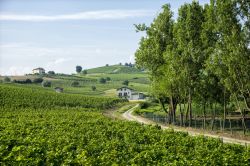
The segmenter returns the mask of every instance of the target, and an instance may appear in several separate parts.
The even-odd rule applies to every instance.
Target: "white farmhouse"
[[[33,69],[32,72],[34,74],[45,74],[45,69],[44,69],[40,67],[39,68]]]
[[[125,98],[129,100],[139,100],[144,99],[144,94],[139,92],[137,92],[131,88],[127,87],[122,87],[117,89],[117,93],[118,97],[123,98]]]

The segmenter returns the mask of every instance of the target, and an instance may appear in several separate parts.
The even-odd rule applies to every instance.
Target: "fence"
[[[243,122],[241,117],[236,117],[228,116],[225,120],[225,124],[222,116],[218,117],[218,116],[213,118],[208,116],[205,121],[203,117],[194,115],[190,125],[188,120],[184,120],[184,121],[183,125],[181,122],[181,118],[180,116],[176,116],[176,118],[172,124],[176,126],[187,127],[192,127],[192,128],[208,130],[219,132],[234,134],[243,134]],[[162,124],[168,124],[168,116],[158,115],[155,114],[150,112],[145,112],[147,113],[143,113],[143,117]],[[250,118],[245,118],[246,129],[246,133],[245,134],[250,136]]]

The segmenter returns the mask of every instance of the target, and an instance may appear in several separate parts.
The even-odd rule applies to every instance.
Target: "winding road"
[[[195,131],[191,131],[185,128],[181,128],[169,127],[164,125],[158,124],[163,130],[168,129],[173,129],[174,131],[189,132],[187,133],[191,136],[199,136],[203,135],[203,136],[215,138],[220,139],[225,143],[230,143],[243,145],[248,146],[250,145],[250,141],[245,140],[241,140],[233,138],[217,135],[204,133]],[[147,124],[157,124],[157,123],[148,119],[144,118],[140,116],[133,115],[132,113],[139,105],[138,103],[137,105],[123,113],[122,116],[125,119],[131,121],[136,121],[140,123]]]

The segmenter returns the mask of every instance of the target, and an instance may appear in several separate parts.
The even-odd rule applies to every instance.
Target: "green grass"
[[[88,74],[99,73],[104,73],[108,74],[112,73],[116,74],[123,73],[141,73],[141,70],[138,69],[134,67],[130,67],[121,65],[110,65],[112,66],[107,66],[99,67],[91,69],[89,69],[87,70]]]

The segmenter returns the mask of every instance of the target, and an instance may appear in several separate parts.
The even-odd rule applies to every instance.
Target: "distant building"
[[[57,93],[62,93],[63,92],[63,88],[59,87],[56,87],[55,90]]]
[[[33,69],[32,72],[34,74],[45,74],[45,69],[38,67],[40,68]]]
[[[140,92],[137,92],[131,88],[127,87],[122,87],[117,89],[117,94],[119,98],[125,98],[129,100],[139,100],[144,99],[144,94]]]

